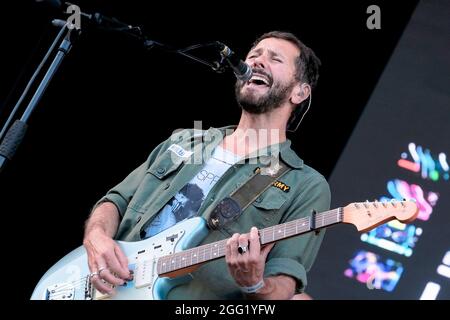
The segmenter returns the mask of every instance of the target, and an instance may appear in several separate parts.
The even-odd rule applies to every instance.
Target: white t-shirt
[[[146,229],[144,239],[153,236],[183,220],[190,218],[196,215],[199,209],[209,192],[219,179],[232,165],[239,161],[239,157],[233,153],[224,149],[217,145],[212,156],[205,164],[201,171],[187,184],[165,205]]]

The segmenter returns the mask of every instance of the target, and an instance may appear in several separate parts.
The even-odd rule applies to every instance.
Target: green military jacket
[[[109,201],[116,205],[122,218],[116,237],[117,240],[132,241],[141,240],[141,232],[180,189],[198,173],[211,155],[213,149],[222,141],[224,136],[232,132],[235,127],[226,127],[218,129],[201,130],[189,129],[176,132],[153,150],[146,161],[106,194],[98,203]],[[281,177],[279,183],[270,187],[248,206],[237,220],[219,230],[211,230],[201,244],[210,243],[231,237],[235,233],[247,233],[253,225],[260,229],[310,215],[313,209],[319,212],[330,209],[330,192],[328,184],[323,176],[303,162],[290,147],[291,142],[287,140],[278,145],[279,158],[291,169]],[[291,276],[297,280],[297,292],[303,292],[307,282],[306,274],[313,264],[324,235],[324,230],[316,234],[314,232],[277,242],[267,257],[264,276],[268,277],[282,274]],[[186,284],[176,287],[169,292],[168,299],[237,299],[244,298],[237,285],[229,273],[224,259],[219,259],[205,264],[191,274],[192,280]],[[263,168],[270,164],[267,159],[274,156],[271,148],[236,164],[229,169],[211,189],[199,210],[198,215],[207,219],[219,201],[228,196],[254,175],[257,168]]]

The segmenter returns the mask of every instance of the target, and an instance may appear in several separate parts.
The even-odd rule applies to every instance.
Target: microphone
[[[222,47],[220,52],[222,57],[226,60],[233,71],[237,79],[246,82],[252,77],[252,70],[250,66],[246,63],[237,57],[235,53],[228,47],[225,45],[221,43],[219,43]]]

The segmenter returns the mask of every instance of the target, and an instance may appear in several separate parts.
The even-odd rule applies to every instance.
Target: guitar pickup
[[[151,287],[153,280],[155,261],[154,259],[148,259],[136,263],[136,267],[134,275],[135,285],[136,288],[149,287]]]

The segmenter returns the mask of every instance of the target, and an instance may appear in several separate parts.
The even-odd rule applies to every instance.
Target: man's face
[[[299,49],[295,45],[288,41],[276,38],[266,38],[259,42],[247,55],[246,62],[252,67],[253,75],[251,79],[247,82],[237,81],[235,88],[236,98],[240,106],[249,113],[260,114],[268,112],[280,106],[290,98],[294,87],[297,82],[295,79],[296,69],[295,62],[300,53]]]

